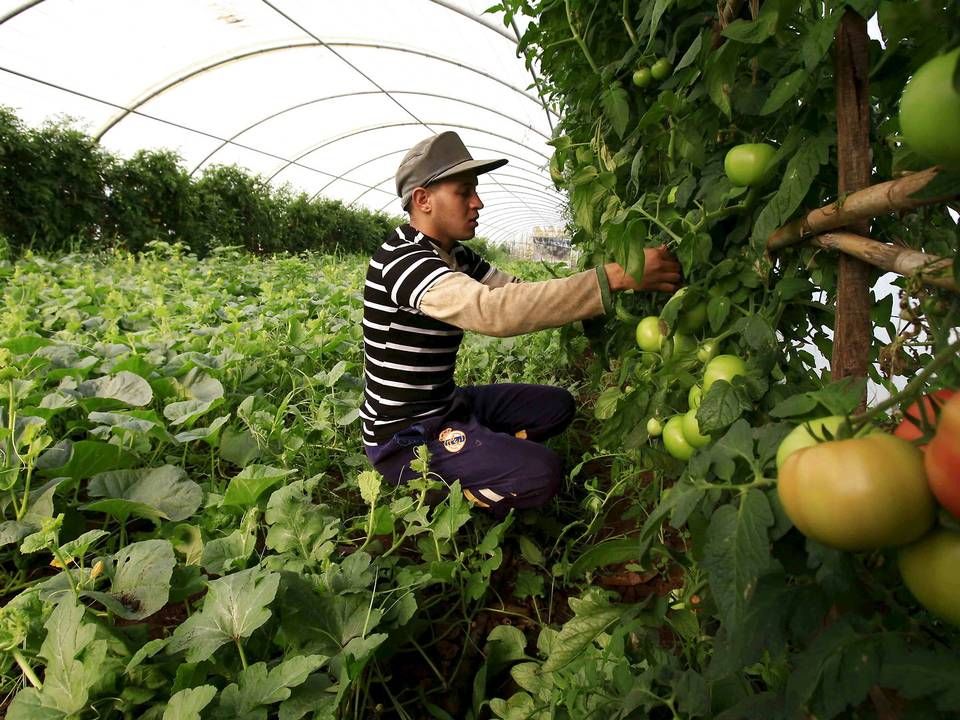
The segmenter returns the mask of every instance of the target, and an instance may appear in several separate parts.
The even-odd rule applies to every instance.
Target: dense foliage
[[[853,415],[865,393],[865,381],[831,382],[823,367],[831,356],[837,296],[837,256],[803,244],[772,256],[764,248],[770,233],[802,212],[838,199],[837,107],[834,39],[845,12],[877,17],[883,41],[869,41],[870,137],[874,183],[928,166],[899,137],[897,107],[905,82],[918,67],[960,40],[960,6],[952,2],[850,2],[635,0],[611,3],[505,0],[497,9],[531,19],[520,45],[541,72],[540,90],[561,114],[551,168],[556,183],[570,192],[574,239],[590,264],[614,258],[639,275],[645,246],[668,244],[681,261],[689,287],[670,299],[639,295],[619,298],[617,317],[591,329],[600,392],[595,413],[605,424],[598,445],[619,457],[610,482],[648,468],[668,490],[653,503],[634,502],[643,525],[628,549],[612,543],[607,562],[630,559],[639,569],[674,562],[681,580],[667,607],[636,607],[615,596],[585,595],[575,609],[592,618],[595,638],[587,656],[557,662],[545,634],[539,659],[513,668],[519,691],[493,706],[499,717],[720,717],[724,718],[873,717],[895,711],[914,718],[959,712],[957,629],[920,610],[898,576],[893,548],[851,554],[821,545],[794,529],[776,494],[778,444],[795,425],[824,415]],[[957,387],[960,375],[955,342],[960,303],[950,292],[924,288],[916,278],[902,278],[898,322],[890,294],[874,293],[871,319],[892,338],[869,347],[871,385],[896,394],[905,377],[915,379],[905,393],[853,420],[887,425],[886,412],[929,387]],[[956,259],[960,256],[957,223],[943,203],[909,212],[876,217],[869,237]],[[748,157],[733,171],[749,187],[733,185],[723,163],[733,146],[762,143],[774,149],[770,168],[752,167]],[[746,368],[712,383],[696,406],[689,389],[704,380],[704,362],[717,352],[745,360]],[[636,639],[651,624],[665,632],[667,649],[653,649]],[[668,337],[654,337],[637,321],[657,316]],[[944,172],[942,188],[957,195],[957,176]],[[842,523],[870,510],[847,503]],[[692,414],[693,434],[678,431],[679,419]]]
[[[557,519],[530,514],[498,524],[472,511],[459,491],[431,510],[425,494],[441,485],[429,475],[407,488],[390,488],[366,468],[357,420],[362,375],[361,294],[366,258],[256,257],[233,250],[216,250],[204,261],[184,253],[184,247],[154,243],[142,254],[67,255],[54,261],[30,255],[0,267],[3,296],[0,315],[0,602],[0,672],[10,719],[63,717],[194,718],[202,708],[205,717],[266,718],[268,708],[282,717],[373,717],[378,706],[402,715],[404,707],[444,707],[456,717],[475,716],[508,659],[523,656],[524,633],[502,622],[540,623],[534,609],[544,602],[543,623],[551,618],[547,558],[566,553]],[[458,369],[459,382],[561,381],[572,373],[563,363],[558,330],[525,339],[467,338]],[[570,538],[588,527],[574,497],[566,496]],[[507,265],[516,274],[543,278],[544,268]]]
[[[28,248],[40,252],[120,247],[139,252],[152,241],[181,242],[202,257],[216,247],[237,246],[257,253],[282,251],[367,252],[398,222],[397,218],[325,199],[311,200],[306,194],[272,188],[260,178],[234,166],[210,166],[195,179],[190,177],[175,154],[168,151],[139,151],[129,158],[112,156],[88,136],[64,123],[50,123],[39,129],[25,127],[12,112],[0,107],[0,238],[16,255]]]

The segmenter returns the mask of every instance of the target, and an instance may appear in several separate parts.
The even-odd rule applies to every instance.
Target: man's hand
[[[681,277],[681,268],[676,258],[663,244],[657,248],[644,248],[645,261],[642,282],[638,284],[619,263],[607,263],[604,267],[609,280],[612,291],[635,290],[674,292],[680,287]]]

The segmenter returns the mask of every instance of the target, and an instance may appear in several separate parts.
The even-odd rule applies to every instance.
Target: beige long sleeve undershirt
[[[494,287],[479,282],[460,272],[446,275],[425,293],[420,304],[420,311],[429,316],[460,328],[495,337],[506,337],[563,325],[602,314],[604,309],[600,287],[596,270],[587,270],[568,277],[529,283],[509,282],[513,279],[504,273],[494,281],[507,281],[502,285]]]

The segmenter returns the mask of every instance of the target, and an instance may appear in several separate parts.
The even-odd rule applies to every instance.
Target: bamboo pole
[[[916,275],[923,283],[959,293],[960,289],[952,275],[953,260],[878,241],[849,232],[836,232],[822,234],[811,239],[810,244],[825,249],[838,251],[861,260],[882,270],[896,273],[907,277]]]
[[[909,197],[924,187],[937,175],[939,168],[933,167],[894,180],[878,184],[850,194],[841,200],[811,211],[804,217],[793,221],[776,230],[767,240],[767,250],[772,253],[797,243],[812,235],[816,235],[890,212],[908,210],[927,205],[949,202],[956,195],[944,195],[922,200]]]

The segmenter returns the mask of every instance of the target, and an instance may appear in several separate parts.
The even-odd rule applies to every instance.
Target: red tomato
[[[960,394],[954,394],[943,406],[935,435],[926,448],[924,462],[930,487],[940,504],[955,517],[960,518]]]
[[[904,414],[904,418],[897,427],[893,434],[907,441],[915,441],[923,436],[923,422],[925,417],[926,422],[935,426],[938,415],[944,403],[956,393],[956,390],[942,389],[923,397],[920,401],[911,404]]]

